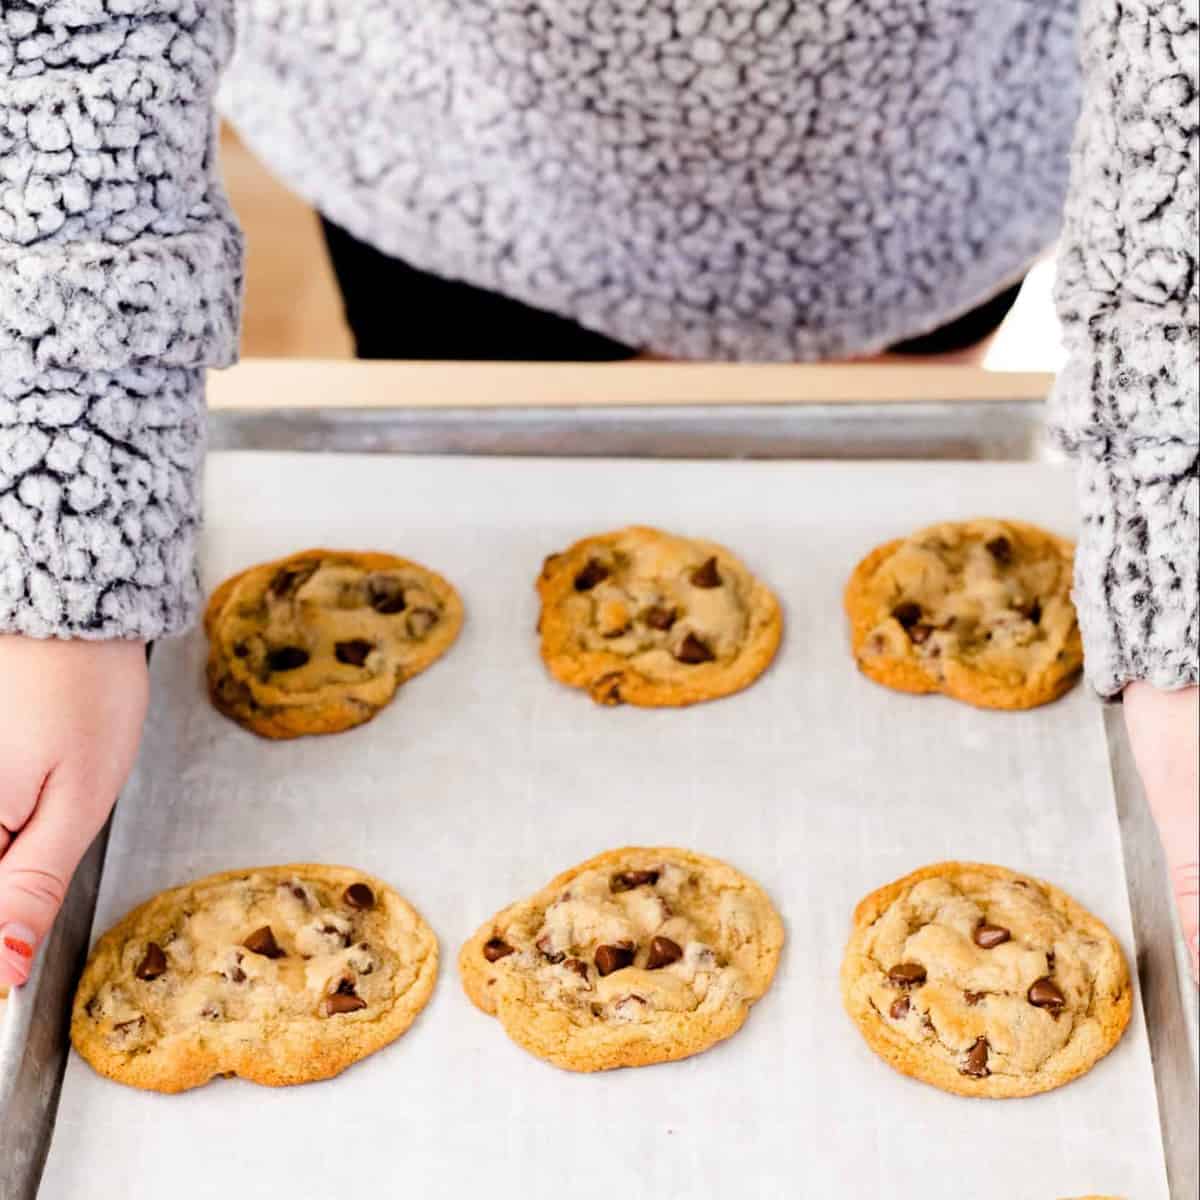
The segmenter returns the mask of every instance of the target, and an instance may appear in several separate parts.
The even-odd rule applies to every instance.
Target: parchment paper
[[[995,514],[1034,520],[1068,534],[1075,524],[1072,479],[1054,468],[1023,465],[576,462],[238,454],[214,456],[209,467],[205,586],[251,563],[314,544],[394,550],[440,569],[461,589],[469,616],[460,643],[369,726],[340,736],[271,745],[215,715],[203,697],[203,636],[159,645],[154,658],[154,708],[140,765],[115,819],[95,932],[156,891],[221,868],[305,859],[356,864],[393,882],[424,914],[441,937],[443,973],[429,1008],[404,1039],[331,1082],[276,1092],[229,1080],[171,1099],[108,1083],[71,1058],[42,1194],[46,1200],[400,1196],[596,1200],[600,1197],[1047,1200],[1090,1193],[1167,1200],[1155,1092],[1140,1008],[1119,1048],[1083,1080],[1040,1098],[990,1103],[953,1097],[895,1074],[868,1050],[841,1008],[837,974],[853,905],[867,891],[919,865],[946,858],[990,860],[1053,879],[1106,921],[1130,951],[1130,920],[1100,706],[1082,687],[1048,708],[1010,715],[891,693],[856,674],[846,649],[840,590],[853,563],[874,544],[940,518]],[[790,937],[775,985],[734,1039],[685,1063],[585,1077],[563,1073],[523,1053],[462,996],[454,965],[460,943],[492,912],[598,850],[628,843],[674,843],[726,858],[763,883],[784,915]],[[544,555],[581,536],[636,520],[725,541],[780,592],[786,611],[785,645],[772,671],[741,696],[680,711],[603,710],[548,678],[536,653],[534,579]]]

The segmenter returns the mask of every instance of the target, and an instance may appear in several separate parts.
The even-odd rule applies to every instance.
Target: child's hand
[[[14,636],[0,637],[0,987],[26,981],[34,952],[45,938],[62,903],[73,872],[110,811],[134,761],[147,704],[148,682],[144,644],[136,642],[43,641]]]
[[[1192,687],[1173,692],[1161,691],[1142,681],[1128,685],[1124,692],[1124,713],[1132,748],[1150,805],[1161,835],[1190,956],[1194,979],[1200,971],[1200,918],[1197,899],[1200,892],[1200,717],[1199,689]]]

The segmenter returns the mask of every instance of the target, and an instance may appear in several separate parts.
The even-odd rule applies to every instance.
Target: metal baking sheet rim
[[[3,1118],[17,1082],[25,1052],[33,1017],[34,999],[37,995],[42,971],[43,958],[39,955],[26,985],[11,990],[0,1022],[0,1128],[3,1128]]]

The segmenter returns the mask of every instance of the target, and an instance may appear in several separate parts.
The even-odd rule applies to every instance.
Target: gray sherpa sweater
[[[553,309],[627,342],[686,357],[806,359],[868,352],[944,323],[1017,277],[1066,220],[1059,288],[1072,356],[1056,390],[1055,427],[1081,463],[1084,529],[1076,584],[1094,684],[1108,694],[1137,677],[1172,687],[1197,680],[1197,0],[1082,0],[1083,89],[1077,65],[1078,0],[243,0],[226,101],[246,138],[294,187],[359,237],[420,266]],[[162,637],[193,619],[204,368],[229,364],[236,350],[241,244],[215,172],[213,90],[233,46],[233,0],[0,0],[0,629],[37,636]]]

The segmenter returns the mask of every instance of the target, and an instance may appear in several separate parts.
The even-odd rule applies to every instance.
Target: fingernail
[[[0,956],[5,964],[23,980],[28,977],[36,943],[36,936],[32,930],[22,924],[12,923],[5,926],[0,931]]]

